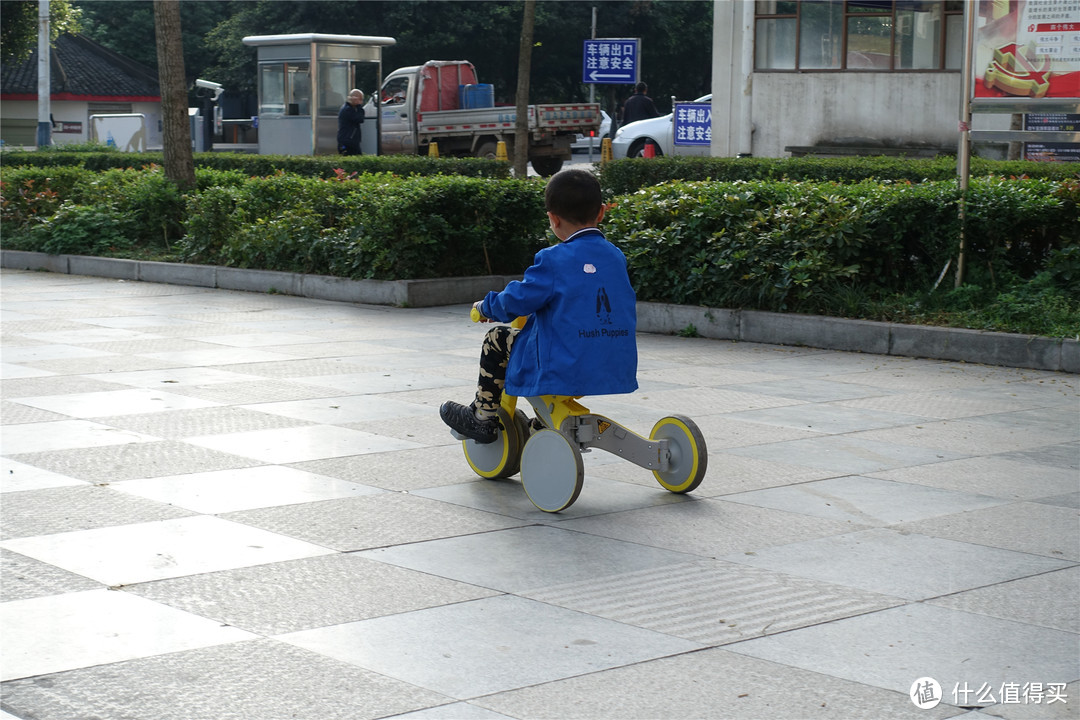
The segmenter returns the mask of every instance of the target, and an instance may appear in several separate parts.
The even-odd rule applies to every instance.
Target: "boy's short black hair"
[[[572,168],[559,172],[550,178],[545,188],[545,205],[548,212],[579,225],[590,225],[595,222],[602,208],[602,194],[600,185],[595,175],[586,170]]]

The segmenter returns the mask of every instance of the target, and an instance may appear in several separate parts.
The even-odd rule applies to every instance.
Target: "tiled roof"
[[[126,58],[82,36],[76,35],[60,35],[52,49],[50,75],[51,94],[74,99],[79,96],[92,97],[96,99],[121,99],[149,98],[160,99],[161,94],[156,71]],[[31,57],[21,64],[0,64],[0,94],[7,98],[24,95],[37,96],[37,49]]]

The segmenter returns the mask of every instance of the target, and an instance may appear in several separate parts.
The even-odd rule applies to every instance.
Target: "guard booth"
[[[375,114],[366,116],[362,134],[362,149],[365,154],[380,154],[379,90],[382,82],[382,48],[397,43],[392,37],[340,35],[308,33],[244,37],[243,44],[257,47],[259,113],[258,118],[258,154],[293,155],[336,154],[337,116],[350,89],[358,88],[364,92],[366,100],[373,97]]]

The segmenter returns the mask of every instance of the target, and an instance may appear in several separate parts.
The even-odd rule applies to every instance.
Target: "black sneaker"
[[[440,408],[440,416],[444,423],[459,434],[482,444],[494,442],[498,435],[498,424],[495,420],[484,421],[477,419],[471,406],[464,405],[451,401],[446,401]]]

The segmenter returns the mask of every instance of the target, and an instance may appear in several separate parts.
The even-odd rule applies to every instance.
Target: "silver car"
[[[673,143],[673,113],[662,116],[630,123],[618,129],[612,142],[612,150],[614,159],[642,157],[646,143],[653,143],[656,156],[669,155],[709,155],[709,147],[703,146],[679,147],[677,153]],[[695,99],[697,103],[711,102],[711,94]]]
[[[601,149],[602,139],[609,135],[611,127],[611,118],[605,111],[601,110],[602,116],[602,122],[596,136],[592,138],[592,147],[597,153]],[[590,139],[588,135],[578,134],[576,139],[571,146],[573,152],[588,152],[590,145]]]

